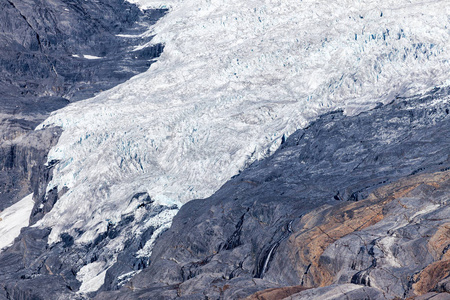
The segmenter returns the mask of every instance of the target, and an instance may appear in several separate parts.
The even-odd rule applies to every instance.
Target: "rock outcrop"
[[[398,98],[392,103],[355,116],[346,116],[340,111],[327,114],[283,141],[279,150],[271,157],[254,163],[228,182],[210,198],[194,200],[183,206],[175,218],[172,227],[158,238],[153,249],[145,249],[162,230],[161,224],[147,224],[148,220],[164,219],[164,215],[172,216],[178,207],[159,205],[144,191],[136,190],[134,197],[125,199],[134,212],[122,215],[120,221],[108,223],[107,230],[87,244],[75,243],[73,235],[62,233],[59,242],[48,245],[50,228],[25,227],[13,245],[0,254],[0,299],[79,299],[87,297],[101,299],[242,299],[365,299],[393,299],[397,298],[438,299],[449,295],[449,205],[450,140],[449,89],[444,88],[406,99]],[[148,40],[126,39],[117,35],[144,30],[134,22],[163,15],[164,10],[145,16],[124,1],[54,1],[44,4],[38,0],[20,1],[0,0],[2,7],[1,30],[20,32],[22,37],[5,35],[0,63],[6,66],[0,78],[4,118],[2,122],[2,185],[10,192],[0,198],[2,208],[33,191],[36,203],[31,216],[32,223],[37,222],[67,190],[56,188],[44,194],[55,160],[44,166],[46,152],[58,140],[58,130],[50,128],[36,132],[31,129],[54,109],[113,85],[146,68],[162,49],[161,45],[130,53],[128,46]],[[131,232],[137,228],[146,228],[141,232]],[[36,3],[44,9],[35,11]],[[10,53],[19,57],[12,61]]]
[[[0,212],[32,192],[35,204],[30,217],[30,225],[34,224],[50,211],[59,197],[67,191],[63,188],[46,191],[52,176],[52,169],[59,161],[47,162],[47,153],[60,137],[61,129],[49,127],[35,131],[36,126],[46,119],[52,111],[62,108],[71,102],[87,98],[123,82],[141,72],[146,71],[163,50],[163,45],[143,46],[135,52],[134,47],[144,45],[151,40],[152,36],[140,35],[166,13],[164,9],[141,11],[135,5],[123,0],[83,1],[0,0],[0,191]],[[101,253],[107,254],[109,250],[100,251],[103,245],[100,238],[91,249],[76,249],[70,236],[64,236],[62,244],[49,248],[47,244],[48,229],[24,228],[12,247],[0,253],[0,299],[56,299],[79,298],[75,293],[81,286],[75,275],[82,265],[103,257]],[[134,250],[139,246],[140,240],[127,245]],[[126,261],[132,266],[141,260],[135,258]],[[152,207],[151,213],[157,212],[160,207]],[[127,225],[125,219],[121,227]],[[82,260],[79,255],[87,255]]]
[[[173,208],[157,205],[148,194],[139,192],[127,201],[136,205],[142,218],[124,215],[120,223],[108,225],[108,230],[89,245],[78,245],[70,235],[61,236],[61,242],[49,247],[46,242],[51,229],[25,228],[12,247],[0,254],[0,296],[9,299],[50,298],[76,299],[87,296],[99,299],[197,299],[201,298],[216,299],[347,299],[393,299],[397,298],[440,299],[449,293],[449,223],[450,165],[449,154],[450,145],[448,89],[439,89],[426,94],[407,99],[397,99],[392,103],[355,116],[344,116],[340,111],[324,115],[308,127],[295,133],[285,141],[273,156],[255,163],[227,183],[210,198],[195,200],[184,205],[174,219],[172,227],[157,240],[150,259],[139,255],[158,227],[152,227],[138,235],[125,234],[139,222],[144,222],[152,216],[169,212]],[[80,280],[83,267],[110,264],[100,282],[101,288],[90,291]],[[55,191],[46,196],[32,214],[38,219],[64,191]],[[124,238],[125,246],[115,257],[114,242]]]
[[[135,5],[122,0],[85,1],[79,0],[71,1],[19,0],[1,0],[0,35],[0,64],[2,68],[0,74],[0,95],[2,99],[16,99],[21,96],[26,97],[62,96],[70,100],[84,99],[102,90],[112,87],[138,73],[147,70],[153,58],[157,57],[162,51],[162,45],[151,47],[132,53],[130,47],[149,41],[151,37],[124,38],[117,35],[121,34],[130,35],[142,33],[153,23],[164,14],[165,10],[153,10],[144,15]]]
[[[34,127],[38,119],[35,115],[30,117],[24,116],[20,116],[6,115],[0,125],[0,131],[3,135],[0,146],[0,211],[10,206],[31,193],[41,194],[45,192],[45,186],[49,176],[49,167],[45,165],[47,161],[47,154],[51,147],[55,145],[58,139],[60,132],[59,128],[50,128],[39,131],[33,131]],[[45,181],[42,186],[42,181]]]
[[[35,184],[44,180],[48,150],[57,142],[58,129],[39,132],[33,132],[34,128],[48,117],[50,113],[72,102],[90,97],[101,91],[112,87],[147,69],[154,60],[163,51],[163,45],[148,46],[138,51],[132,51],[133,47],[150,41],[151,37],[139,36],[160,18],[167,10],[151,10],[143,12],[134,5],[122,0],[86,1],[54,1],[32,0],[28,1],[0,0],[0,8],[0,114],[0,210],[6,208],[37,189],[45,189],[46,181],[40,188]]]
[[[327,114],[287,139],[273,156],[255,163],[227,183],[210,198],[190,202],[184,205],[173,221],[172,227],[159,238],[153,250],[149,267],[137,275],[119,291],[100,293],[96,299],[135,299],[152,297],[160,299],[238,299],[248,297],[255,299],[344,299],[394,299],[448,292],[448,250],[450,243],[448,236],[449,210],[449,122],[448,89],[443,89],[409,99],[396,99],[393,103],[356,116],[348,117],[339,112]]]

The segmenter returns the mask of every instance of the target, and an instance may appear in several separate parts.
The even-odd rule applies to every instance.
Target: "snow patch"
[[[382,251],[384,254],[384,262],[389,265],[398,268],[402,267],[401,263],[400,262],[393,253],[392,251],[392,247],[398,242],[398,238],[394,236],[387,236],[389,237],[382,238],[379,243],[379,245],[382,249]]]
[[[148,220],[143,228],[148,228],[151,226],[157,228],[149,240],[145,244],[143,248],[137,252],[137,257],[150,257],[152,253],[153,246],[156,240],[165,230],[169,229],[172,223],[172,220],[178,211],[179,210],[165,210],[154,218]]]
[[[178,2],[182,1],[170,0],[165,1],[161,0],[126,0],[129,2],[137,5],[142,10],[154,8],[155,9],[166,9],[171,7]]]
[[[85,293],[94,292],[98,290],[104,283],[105,278],[107,270],[103,268],[105,264],[104,262],[94,262],[87,265],[83,266],[77,274],[76,278],[82,283],[79,289],[78,293]]]
[[[102,57],[95,56],[91,55],[83,55],[83,58],[91,60],[101,59]]]
[[[33,198],[33,194],[30,194],[18,202],[11,206],[0,212],[0,252],[4,249],[12,245],[15,238],[19,236],[21,229],[29,225],[29,220],[34,204]]]
[[[120,287],[124,285],[127,282],[132,279],[135,275],[139,274],[142,270],[137,270],[139,271],[132,271],[128,273],[126,273],[122,275],[117,278],[118,282],[118,286]]]

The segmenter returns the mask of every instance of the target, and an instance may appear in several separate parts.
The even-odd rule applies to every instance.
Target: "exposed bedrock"
[[[133,231],[137,222],[141,222],[141,228],[145,228],[145,222],[159,214],[166,214],[177,207],[167,207],[156,204],[147,193],[138,193],[130,199],[123,199],[131,202],[137,211],[137,214],[132,213],[123,216],[122,220],[116,224],[110,223],[106,232],[100,235],[89,244],[85,245],[76,244],[73,237],[68,234],[62,234],[60,243],[49,246],[48,239],[51,229],[41,229],[34,227],[25,227],[13,245],[0,254],[0,298],[16,299],[85,299],[94,296],[99,288],[103,290],[116,290],[137,273],[148,266],[148,256],[139,256],[139,251],[143,249],[158,228],[158,223],[148,227],[139,234]],[[32,223],[52,205],[64,191],[53,190],[39,199],[33,210],[31,218]],[[99,286],[91,290],[90,285],[96,285],[96,278],[84,278],[87,283],[84,287],[80,279],[81,269],[89,264],[94,270],[94,277],[99,274],[95,273],[95,267],[109,265],[108,270],[101,277]],[[83,293],[77,293],[81,289]]]
[[[47,128],[37,131],[33,129],[53,111],[62,108],[71,102],[87,98],[127,80],[138,73],[146,71],[163,50],[163,45],[148,46],[134,52],[134,46],[146,44],[153,37],[141,34],[165,14],[167,10],[153,10],[142,12],[135,6],[123,0],[106,0],[94,1],[0,0],[0,182],[0,212],[32,192],[35,204],[30,217],[30,225],[34,224],[51,210],[56,201],[67,190],[55,188],[46,193],[52,174],[52,168],[58,161],[46,163],[48,150],[57,143],[61,131],[57,128]],[[72,236],[63,236],[63,243],[49,247],[47,243],[49,231],[30,227],[24,229],[13,245],[0,254],[0,299],[76,299],[80,297],[75,293],[80,287],[80,281],[75,277],[82,266],[97,260],[110,260],[111,249],[103,249],[106,241],[116,238],[115,229],[129,230],[126,215],[122,223],[113,225],[107,236],[102,236],[88,247],[74,245]],[[123,272],[146,267],[146,259],[127,256],[126,249],[132,254],[139,250],[149,237],[150,227],[136,239],[130,238],[117,263],[127,261],[122,266]],[[143,200],[140,207],[143,217],[169,208],[153,206]],[[116,277],[123,274],[119,272],[111,284],[118,284]]]
[[[112,87],[147,69],[154,60],[163,51],[163,44],[145,47],[138,51],[133,51],[134,47],[149,42],[152,37],[138,34],[143,33],[163,15],[167,10],[151,10],[143,12],[133,5],[123,0],[112,0],[92,1],[0,0],[0,160],[0,211],[16,202],[36,189],[43,189],[47,183],[43,179],[48,150],[56,143],[58,134],[52,134],[56,131],[33,132],[34,128],[53,111],[63,107],[71,102],[93,96],[101,91]],[[41,180],[44,184],[39,188],[35,184]]]
[[[85,296],[101,299],[238,299],[248,297],[259,299],[336,299],[345,299],[346,294],[354,298],[391,299],[448,293],[449,213],[448,209],[450,121],[447,89],[408,99],[398,99],[390,104],[350,118],[338,112],[325,115],[287,139],[272,157],[253,163],[249,168],[233,178],[210,198],[195,200],[184,205],[168,230],[157,241],[150,258],[143,251],[160,225],[145,227],[146,221],[157,215],[168,213],[177,208],[158,205],[145,193],[139,191],[128,201],[134,212],[123,216],[121,222],[109,224],[107,231],[88,245],[76,244],[70,235],[61,236],[62,242],[50,246],[46,243],[50,230],[33,228],[24,229],[14,245],[0,254],[0,296],[9,299],[75,299]],[[34,209],[32,218],[45,213],[64,191],[55,190],[47,194]],[[94,268],[89,278],[79,276],[87,265]],[[109,266],[104,274],[95,273],[95,266]],[[147,228],[137,235],[132,228]],[[101,285],[91,289],[88,284]],[[100,276],[98,282],[91,276]]]
[[[51,147],[55,145],[58,140],[61,131],[57,128],[50,128],[38,131],[34,131],[35,118],[23,118],[6,118],[1,121],[0,130],[2,134],[0,146],[0,211],[10,206],[31,193],[35,193],[37,195],[45,193],[45,188],[50,175],[51,166],[46,166],[47,154]]]
[[[287,139],[273,156],[255,163],[228,182],[210,198],[192,201],[184,205],[173,221],[172,227],[159,238],[153,250],[149,266],[118,291],[98,294],[97,299],[206,299],[238,299],[254,295],[252,299],[279,299],[292,296],[292,299],[346,299],[344,295],[351,295],[351,299],[391,299],[449,292],[448,285],[449,268],[447,251],[450,246],[449,217],[450,118],[447,89],[438,89],[428,94],[407,99],[397,99],[392,103],[355,116],[348,117],[339,112],[324,115],[308,127],[295,133]]]
[[[15,99],[19,96],[33,97],[52,96],[62,96],[71,100],[84,99],[103,89],[112,87],[136,74],[147,70],[153,59],[161,53],[162,45],[152,46],[133,52],[132,47],[148,42],[152,37],[137,37],[166,12],[163,10],[153,10],[143,13],[135,6],[123,0],[86,1],[80,0],[69,1],[25,0],[0,0],[0,8],[0,42],[0,64],[2,68],[0,74],[0,98],[11,98]],[[120,34],[135,35],[135,38],[119,36]]]

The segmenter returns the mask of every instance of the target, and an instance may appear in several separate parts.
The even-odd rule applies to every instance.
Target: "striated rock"
[[[51,147],[55,145],[58,140],[61,131],[57,128],[50,128],[34,132],[31,128],[16,128],[20,126],[15,120],[4,121],[10,124],[0,127],[0,132],[7,133],[12,136],[8,139],[4,138],[0,146],[0,210],[10,206],[29,194],[35,192],[36,196],[45,192],[45,186],[49,177],[50,168],[45,165],[47,158],[47,154]],[[18,129],[14,134],[13,128]]]
[[[166,10],[160,9],[143,12],[134,5],[122,0],[84,1],[0,0],[0,105],[0,210],[6,208],[30,193],[45,188],[46,183],[38,188],[35,184],[43,179],[48,150],[56,143],[59,129],[53,130],[58,133],[54,135],[41,132],[33,132],[34,128],[49,116],[50,112],[61,108],[72,102],[93,96],[101,91],[112,87],[141,72],[146,71],[155,58],[159,56],[163,49],[162,45],[144,47],[138,51],[132,51],[132,47],[149,42],[151,37],[138,36],[165,14]],[[36,199],[41,197],[35,194]]]
[[[429,94],[405,100],[399,99],[390,104],[356,116],[347,117],[338,112],[325,115],[305,129],[297,132],[287,139],[273,156],[255,163],[223,186],[218,192],[208,199],[192,201],[184,205],[173,221],[172,227],[159,238],[153,250],[149,266],[137,275],[118,292],[98,294],[97,299],[136,299],[145,295],[163,299],[241,299],[266,289],[299,286],[311,289],[298,293],[320,299],[327,293],[336,299],[345,299],[347,289],[354,299],[388,299],[409,297],[436,289],[445,277],[445,263],[441,271],[429,272],[425,270],[428,266],[441,260],[439,256],[447,241],[445,227],[450,220],[447,205],[449,190],[449,124],[448,103],[446,99],[447,90],[437,90]],[[423,271],[422,277],[416,275]]]
[[[303,292],[298,293],[282,299],[291,300],[313,300],[317,299],[326,300],[336,300],[359,299],[394,299],[392,296],[386,295],[381,291],[375,288],[364,286],[352,284],[342,284],[340,285],[332,285],[325,287],[314,289],[310,289]]]
[[[0,64],[2,68],[0,75],[0,94],[1,100],[17,102],[29,101],[30,97],[44,97],[39,100],[45,102],[47,96],[62,96],[73,101],[86,98],[102,90],[110,88],[138,73],[147,70],[153,58],[158,56],[162,50],[162,45],[143,49],[131,55],[129,47],[147,42],[150,38],[123,38],[117,34],[139,34],[146,30],[146,25],[154,23],[166,10],[152,10],[144,14],[134,5],[122,0],[85,1],[77,0],[73,1],[17,0],[1,0],[0,36]]]
[[[283,299],[308,289],[302,286],[292,286],[290,287],[274,288],[261,291],[258,292],[246,298],[245,300],[264,300]]]
[[[410,299],[419,300],[446,300],[450,299],[450,294],[446,293],[439,293],[431,292],[433,293],[428,293],[424,295],[416,297],[408,298],[408,300]]]
[[[450,189],[449,172],[415,176],[384,187],[371,194],[368,199],[360,202],[364,205],[366,213],[356,210],[355,219],[344,219],[339,217],[345,215],[341,212],[355,210],[349,204],[341,208],[337,206],[327,209],[327,214],[319,213],[324,218],[315,224],[308,222],[310,216],[317,217],[317,212],[313,211],[305,216],[301,231],[293,234],[291,243],[287,245],[291,261],[297,265],[299,275],[303,274],[304,284],[308,286],[325,286],[335,283],[343,283],[350,282],[375,287],[393,296],[402,298],[411,295],[420,295],[435,289],[438,282],[448,276],[448,266],[439,261],[435,262],[424,247],[430,247],[429,238],[436,236],[431,234],[444,222],[449,220],[438,216],[447,216],[449,211],[445,198],[438,198],[439,193],[447,194]],[[355,226],[355,220],[364,220],[371,217],[381,203],[383,209],[377,212],[378,222],[362,222],[368,226]],[[421,283],[413,276],[420,270],[426,274]],[[309,235],[316,247],[311,247],[304,239]],[[304,265],[311,264],[307,274],[303,273]],[[312,249],[318,249],[313,256],[306,256]],[[429,220],[433,215],[438,218]],[[440,251],[433,247],[431,251]],[[319,228],[319,234],[315,228]]]
[[[450,245],[450,223],[444,223],[438,227],[435,233],[429,240],[427,248],[432,255],[435,261],[422,270],[422,271],[414,276],[415,283],[412,285],[415,294],[420,295],[426,294],[430,291],[434,291],[450,293],[450,255],[449,251]]]
[[[445,292],[449,292],[447,288],[440,282],[448,278],[450,274],[450,260],[447,259],[443,261],[441,260],[433,263],[429,265],[418,274],[414,279],[416,281],[413,285],[414,292],[419,295],[421,295],[433,290],[437,290],[441,289]]]

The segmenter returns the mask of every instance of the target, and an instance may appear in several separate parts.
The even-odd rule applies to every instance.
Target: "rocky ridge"
[[[47,153],[57,142],[60,131],[51,129],[49,134],[43,131],[33,132],[36,126],[46,119],[52,111],[62,108],[71,102],[91,97],[101,91],[112,87],[147,69],[164,48],[161,44],[147,47],[134,51],[134,47],[147,43],[152,36],[141,35],[164,14],[166,10],[151,10],[143,12],[134,5],[122,0],[88,1],[52,1],[32,0],[28,1],[0,0],[0,67],[0,154],[0,211],[13,204],[37,189],[45,189],[45,184],[39,188],[35,183],[42,180],[45,176],[39,169],[46,169]]]
[[[396,99],[393,103],[356,116],[348,117],[339,112],[324,115],[305,129],[297,132],[287,139],[273,156],[255,163],[227,183],[210,198],[190,202],[184,205],[173,221],[173,226],[157,240],[150,261],[150,265],[117,292],[103,292],[96,299],[145,299],[151,297],[162,299],[240,299],[262,290],[271,289],[265,295],[255,294],[253,299],[348,299],[388,299],[414,297],[431,293],[448,293],[449,205],[449,122],[448,89],[437,89],[430,93],[408,99]]]
[[[75,101],[85,99],[125,81],[136,74],[146,71],[163,49],[163,45],[142,46],[153,38],[145,33],[152,24],[166,13],[165,9],[142,11],[134,5],[122,0],[86,1],[49,1],[33,0],[27,1],[1,0],[0,5],[0,193],[0,212],[33,193],[34,206],[30,218],[30,227],[50,211],[56,202],[67,190],[63,189],[47,191],[47,186],[52,177],[53,169],[59,161],[47,161],[47,154],[60,138],[61,130],[55,126],[35,131],[36,126],[48,117],[50,113]],[[46,231],[27,228],[5,256],[0,269],[3,276],[15,278],[16,267],[44,269],[50,275],[54,274],[50,268],[59,262],[56,256],[44,265],[35,262],[47,248]],[[7,288],[8,279],[3,282],[0,298],[16,299],[45,298],[49,296],[65,295],[65,290],[76,290],[80,285],[69,269],[67,274],[60,272],[63,279],[54,277],[37,280],[36,286],[19,283],[16,288]],[[65,238],[64,251],[70,243],[70,238]],[[30,279],[30,274],[22,274],[20,279]],[[20,256],[13,255],[19,250]]]

